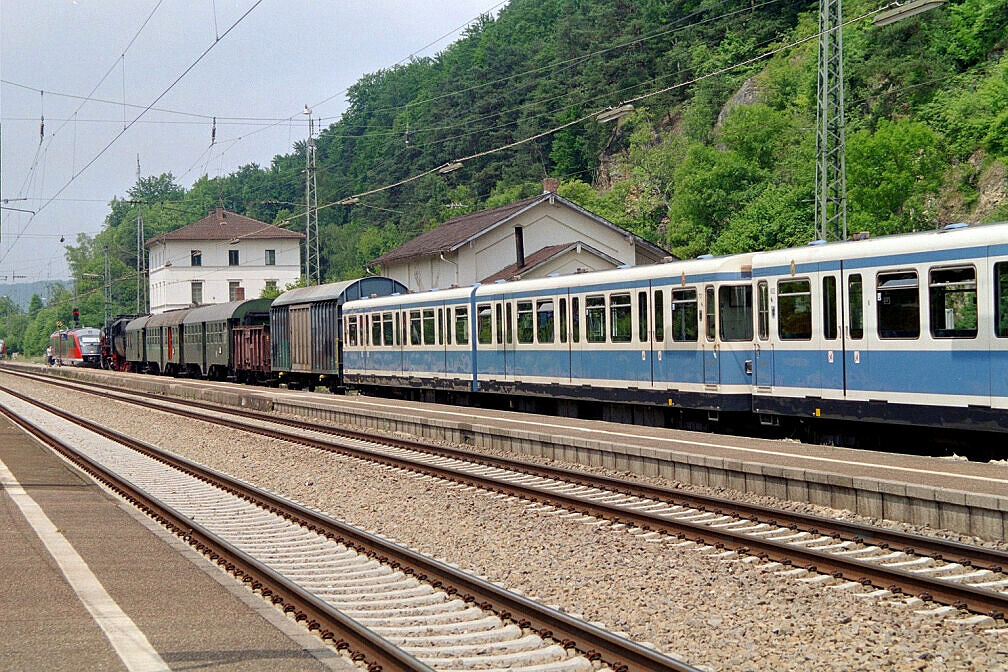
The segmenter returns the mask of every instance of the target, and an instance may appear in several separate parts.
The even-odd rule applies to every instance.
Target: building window
[[[229,266],[239,266],[239,250],[229,250],[228,255],[229,253]]]
[[[244,300],[244,289],[241,285],[241,281],[229,281],[229,301],[240,301]]]
[[[203,298],[203,283],[200,281],[193,281],[191,284],[191,301],[193,305],[198,305],[202,304]]]
[[[191,250],[191,266],[198,267],[202,265],[202,256],[200,250]]]
[[[272,293],[277,290],[277,279],[266,279],[265,282],[265,291]]]
[[[267,249],[265,252],[265,265],[271,266],[276,264],[276,259],[275,250],[271,249]]]

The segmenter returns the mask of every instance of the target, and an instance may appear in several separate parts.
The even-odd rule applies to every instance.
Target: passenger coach
[[[724,413],[768,424],[796,418],[808,425],[827,420],[858,420],[1001,432],[1008,431],[1008,223],[967,228],[955,225],[940,231],[663,264],[347,302],[343,307],[344,377],[347,384],[434,399],[471,401],[481,395],[570,414],[592,413],[616,419],[673,424],[689,415],[715,421]]]

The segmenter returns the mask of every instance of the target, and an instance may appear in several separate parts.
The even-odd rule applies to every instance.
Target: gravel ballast
[[[454,564],[511,589],[603,625],[697,665],[722,670],[1008,670],[1008,633],[992,633],[914,612],[924,606],[908,607],[894,600],[860,599],[854,594],[779,576],[764,564],[735,558],[715,559],[670,537],[651,542],[611,527],[587,525],[527,510],[530,506],[478,490],[457,487],[350,458],[106,400],[4,375],[4,385],[207,465]]]

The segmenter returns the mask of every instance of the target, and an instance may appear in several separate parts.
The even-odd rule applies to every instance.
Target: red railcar
[[[242,382],[263,382],[269,377],[271,366],[270,328],[268,324],[256,324],[254,325],[235,325],[232,329],[233,370],[237,381]]]
[[[101,358],[101,345],[102,333],[100,329],[83,327],[70,330],[60,330],[51,334],[50,341],[53,363],[59,365],[88,366],[99,366]]]

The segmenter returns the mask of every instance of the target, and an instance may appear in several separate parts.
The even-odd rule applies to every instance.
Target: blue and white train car
[[[605,417],[667,422],[667,409],[698,411],[706,421],[726,412],[772,425],[784,418],[854,420],[997,432],[1008,432],[1008,223],[764,252],[693,260],[348,302],[344,306],[345,382],[352,386],[454,393],[491,398],[579,414],[586,403],[595,404]]]
[[[1008,431],[1008,223],[967,228],[957,224],[943,230],[756,254],[753,271],[757,300],[757,372],[766,372],[754,381],[753,406],[756,413],[866,420],[977,430]]]

